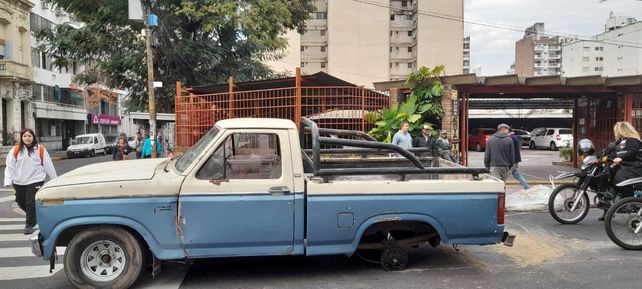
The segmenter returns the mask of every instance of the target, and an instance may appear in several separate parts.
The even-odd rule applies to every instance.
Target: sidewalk
[[[63,160],[67,159],[67,156],[66,151],[48,151],[49,154],[53,162],[54,161]],[[4,159],[5,156],[1,157],[3,158],[1,162],[0,160],[0,167],[5,167],[6,165]]]

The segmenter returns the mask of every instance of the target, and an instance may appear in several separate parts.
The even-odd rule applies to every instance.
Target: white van
[[[103,134],[99,133],[95,133],[91,134],[85,134],[76,136],[75,138],[71,140],[70,145],[67,149],[67,154],[68,158],[71,158],[79,156],[93,156],[99,153],[106,154],[106,147],[107,145]]]

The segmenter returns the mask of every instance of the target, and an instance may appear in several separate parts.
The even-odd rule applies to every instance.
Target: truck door
[[[241,256],[246,255],[284,255],[292,252],[294,235],[294,183],[289,138],[286,130],[228,130],[222,138],[189,174],[182,185],[179,201],[183,243],[188,257]]]

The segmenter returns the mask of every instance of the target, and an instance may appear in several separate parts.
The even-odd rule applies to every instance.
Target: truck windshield
[[[219,132],[219,128],[215,127],[207,132],[193,147],[186,151],[184,155],[179,158],[175,164],[175,168],[178,172],[182,173],[203,151]]]

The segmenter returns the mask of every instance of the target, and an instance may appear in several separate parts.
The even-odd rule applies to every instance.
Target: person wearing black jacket
[[[412,143],[413,147],[418,148],[427,148],[430,150],[427,152],[423,152],[418,155],[421,157],[430,157],[434,156],[435,148],[435,138],[431,134],[431,127],[428,125],[424,125],[422,129],[422,134],[414,138]]]
[[[642,142],[639,134],[631,124],[627,122],[617,122],[614,126],[614,133],[616,140],[615,157],[613,160],[614,165],[619,166],[615,173],[613,180],[614,184],[633,178],[642,177],[642,154],[640,151],[642,148]],[[633,195],[633,188],[629,187],[615,187],[616,193],[622,197],[628,197]]]
[[[133,151],[133,149],[128,145],[126,137],[121,135],[118,139],[118,144],[114,147],[113,152],[113,160],[127,160],[128,158],[129,153]]]

